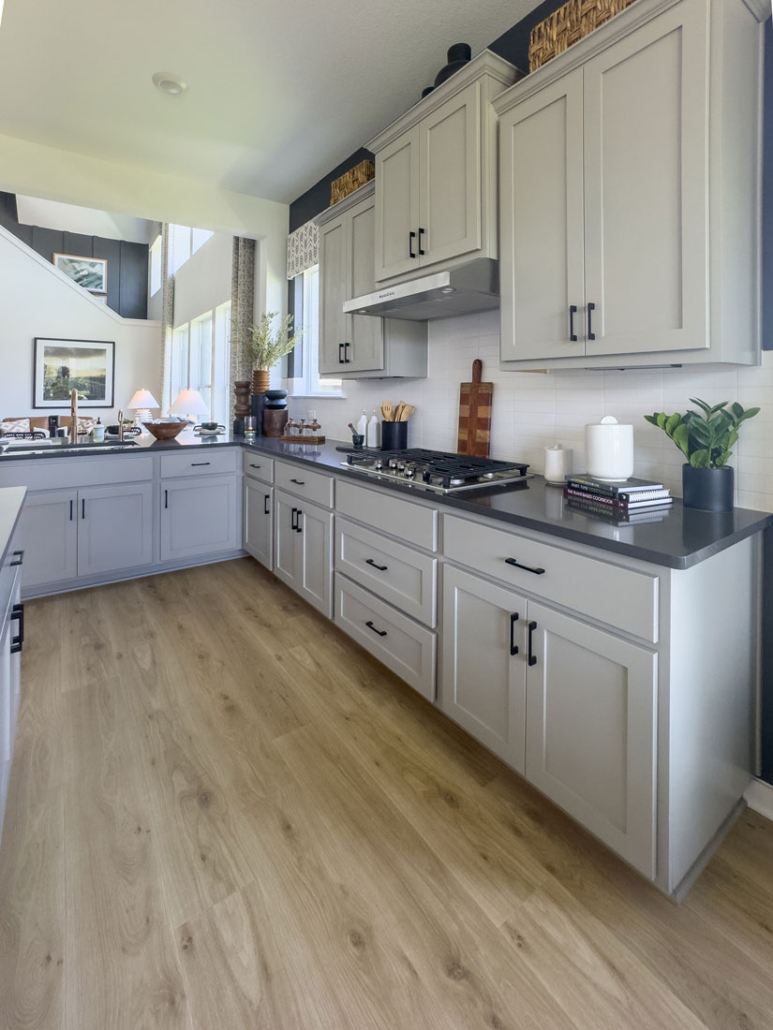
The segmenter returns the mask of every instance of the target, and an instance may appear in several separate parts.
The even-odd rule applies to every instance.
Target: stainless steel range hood
[[[377,292],[344,302],[343,312],[418,321],[430,320],[455,316],[500,307],[498,262],[488,258],[479,258],[451,270],[436,273],[392,286],[386,286]]]

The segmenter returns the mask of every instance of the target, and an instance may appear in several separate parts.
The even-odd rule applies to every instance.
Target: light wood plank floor
[[[0,864],[0,1027],[7,1030],[627,1030],[762,1030],[773,1025],[773,824],[747,812],[681,908],[663,898],[258,566],[247,559],[29,603],[23,698]]]

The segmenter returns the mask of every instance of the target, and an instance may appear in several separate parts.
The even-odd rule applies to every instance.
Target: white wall
[[[228,301],[231,295],[233,236],[229,234],[215,233],[175,274],[174,321],[175,328]]]
[[[429,323],[429,375],[425,380],[384,380],[344,383],[345,399],[300,399],[290,402],[290,412],[304,417],[309,409],[315,409],[328,438],[349,439],[348,421],[355,423],[364,407],[369,415],[384,399],[405,400],[418,408],[409,424],[409,445],[456,451],[459,383],[470,380],[472,360],[483,359],[483,380],[495,382],[492,422],[492,457],[528,461],[538,473],[544,470],[544,448],[558,441],[575,450],[575,472],[584,470],[584,425],[608,413],[635,426],[636,475],[663,481],[681,495],[681,453],[660,431],[646,423],[642,416],[657,410],[684,411],[696,395],[712,403],[738,400],[744,407],[762,406],[760,414],[743,428],[731,462],[736,467],[737,505],[773,512],[773,353],[764,353],[762,368],[680,369],[645,371],[532,374],[502,371],[499,367],[499,312],[488,312]]]
[[[21,195],[16,196],[19,223],[26,225],[32,225],[91,236],[148,244],[155,223],[142,218],[99,211],[92,208]]]
[[[0,229],[0,380],[0,417],[39,415],[66,412],[53,409],[32,409],[33,338],[42,336],[106,341],[115,341],[115,407],[111,409],[88,409],[105,422],[111,421],[119,408],[124,408],[137,388],[146,387],[159,399],[161,387],[160,324],[141,320],[125,320],[107,308],[96,303],[88,294],[6,231]]]

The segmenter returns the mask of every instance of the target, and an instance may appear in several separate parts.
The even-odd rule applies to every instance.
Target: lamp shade
[[[132,397],[127,407],[130,409],[143,409],[158,408],[160,405],[148,389],[139,389]]]
[[[174,401],[170,406],[169,410],[171,414],[186,415],[209,415],[209,408],[198,390],[188,390],[182,390]]]

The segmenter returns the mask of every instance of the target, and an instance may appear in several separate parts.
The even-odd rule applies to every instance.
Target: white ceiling
[[[447,47],[458,40],[470,43],[474,55],[536,6],[536,0],[388,0],[376,4],[359,0],[127,0],[6,0],[0,35],[0,132],[35,142],[200,179],[242,193],[288,203],[413,104],[443,64]],[[163,95],[150,82],[155,71],[176,72],[189,83],[189,92],[179,99]]]

